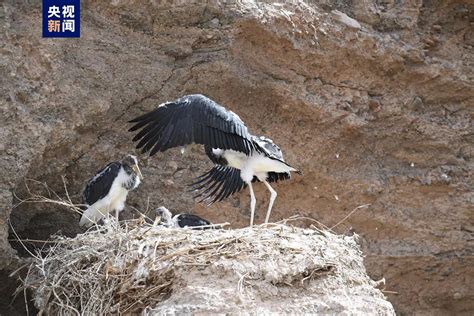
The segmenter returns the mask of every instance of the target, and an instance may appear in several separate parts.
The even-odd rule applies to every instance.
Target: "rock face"
[[[46,193],[44,187],[27,179],[45,183],[60,196],[65,196],[63,175],[72,201],[79,202],[84,181],[108,162],[133,151],[127,121],[165,101],[190,93],[203,93],[240,115],[253,133],[269,136],[281,147],[288,162],[303,169],[304,175],[277,185],[278,194],[271,220],[278,220],[296,214],[312,218],[331,227],[359,205],[367,204],[334,229],[339,232],[356,231],[362,238],[368,272],[375,279],[386,277],[389,298],[400,313],[468,313],[474,309],[473,123],[473,6],[471,1],[416,2],[376,1],[307,1],[292,5],[226,1],[222,3],[171,5],[157,1],[83,1],[81,9],[81,39],[40,39],[41,5],[7,0],[0,6],[0,80],[2,127],[0,131],[1,166],[0,208],[0,268],[7,272],[18,267],[8,241],[8,217],[20,238],[43,239],[59,231],[69,236],[80,232],[77,215],[55,206],[17,203],[27,195],[26,183],[31,191]],[[231,222],[233,227],[243,227],[249,222],[249,199],[246,191],[209,208],[194,203],[190,194],[182,193],[191,179],[207,171],[212,165],[196,145],[181,155],[177,149],[152,157],[140,156],[145,181],[139,190],[129,195],[129,216],[134,215],[132,206],[143,211],[163,204],[175,211],[192,211],[215,222]],[[263,186],[257,186],[257,222],[262,221],[269,194]],[[10,288],[6,274],[1,275],[4,297]]]

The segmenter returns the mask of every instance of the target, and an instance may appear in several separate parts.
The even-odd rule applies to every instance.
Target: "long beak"
[[[138,175],[141,181],[142,179],[143,181],[143,176],[138,166],[139,165],[135,165],[132,167],[133,169]]]

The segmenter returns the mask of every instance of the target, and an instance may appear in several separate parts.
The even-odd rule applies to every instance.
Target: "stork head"
[[[162,206],[155,209],[156,214],[161,217],[161,222],[165,225],[171,225],[172,219],[172,214],[166,207]]]
[[[129,155],[128,155],[122,160],[122,164],[126,170],[129,170],[139,176],[140,179],[143,179],[143,176],[138,166],[138,161],[136,157],[137,156]]]

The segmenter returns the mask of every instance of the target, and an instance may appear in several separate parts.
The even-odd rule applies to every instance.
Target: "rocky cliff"
[[[1,165],[0,210],[0,269],[7,273],[18,266],[8,239],[8,217],[20,238],[43,239],[58,231],[71,236],[79,232],[77,215],[57,207],[45,209],[34,204],[17,204],[27,193],[24,185],[32,179],[45,183],[61,196],[65,194],[61,176],[65,177],[69,195],[78,202],[84,181],[107,162],[134,152],[126,121],[164,102],[189,93],[203,93],[240,115],[254,134],[270,136],[282,149],[287,161],[301,168],[305,175],[277,185],[278,195],[271,220],[277,220],[298,214],[332,227],[359,205],[367,204],[334,229],[341,233],[356,231],[362,238],[368,272],[375,279],[385,277],[388,297],[399,313],[469,313],[474,307],[473,123],[473,4],[467,0],[398,2],[394,1],[301,1],[294,4],[228,1],[197,1],[171,5],[165,1],[82,1],[81,39],[41,39],[41,1],[4,1],[0,7],[0,99],[2,123],[0,133]],[[133,210],[164,205],[175,211],[191,211],[217,222],[230,221],[233,227],[244,227],[249,220],[247,191],[209,208],[194,203],[190,194],[183,193],[187,183],[210,168],[211,164],[196,145],[183,155],[176,149],[153,157],[139,156],[145,178],[143,185],[129,197],[129,216],[133,216]],[[262,221],[269,193],[262,186],[257,189],[257,223]],[[9,293],[14,281],[2,273],[2,293]],[[40,190],[39,185],[30,183],[30,190]]]

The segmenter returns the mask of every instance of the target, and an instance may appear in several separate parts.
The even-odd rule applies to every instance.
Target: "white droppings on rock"
[[[356,20],[348,16],[344,13],[337,10],[332,10],[334,11],[331,11],[336,20],[350,28],[358,30],[362,28],[361,27],[360,23]]]
[[[215,28],[219,27],[220,25],[220,20],[218,18],[214,18],[210,21],[210,25]]]

